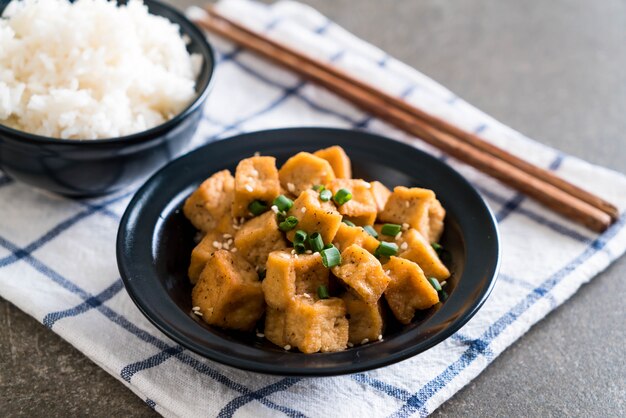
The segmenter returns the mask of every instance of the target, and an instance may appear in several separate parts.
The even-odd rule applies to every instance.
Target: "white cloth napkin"
[[[476,316],[453,337],[424,353],[403,362],[374,371],[339,377],[303,379],[261,375],[229,368],[200,357],[180,347],[154,328],[130,301],[118,275],[114,250],[117,225],[133,190],[113,196],[82,202],[48,195],[8,179],[0,173],[0,295],[46,325],[119,380],[164,416],[270,416],[279,415],[320,417],[337,416],[426,416],[483,370],[504,349],[623,253],[626,247],[625,215],[603,235],[596,235],[556,215],[489,178],[453,160],[447,160],[482,192],[499,220],[502,242],[502,271],[492,295]],[[430,79],[345,31],[311,8],[290,1],[267,6],[245,0],[229,0],[218,4],[222,11],[317,56],[329,60],[465,128],[479,133],[489,140],[617,203],[623,211],[626,206],[626,177],[563,154],[531,140],[482,113]],[[241,132],[278,127],[315,125],[360,128],[396,138],[439,156],[439,152],[359,111],[332,94],[212,36],[219,60],[215,84],[193,146]]]

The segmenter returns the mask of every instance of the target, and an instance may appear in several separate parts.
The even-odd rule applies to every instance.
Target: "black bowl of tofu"
[[[476,190],[458,173],[439,159],[398,141],[360,131],[325,128],[290,128],[247,133],[206,145],[168,164],[144,184],[135,195],[122,218],[117,241],[118,265],[127,290],[134,303],[155,326],[179,344],[207,358],[236,368],[263,373],[294,376],[327,376],[359,372],[389,365],[423,352],[454,334],[481,308],[493,288],[499,267],[500,251],[497,224],[490,209]],[[315,229],[325,247],[299,247],[299,233]],[[351,203],[336,202],[342,188],[352,191]],[[292,203],[283,213],[275,199],[280,194]],[[332,201],[323,200],[321,183],[325,184]],[[248,182],[250,178],[279,179],[260,183]],[[283,227],[292,216],[297,226]],[[333,252],[340,254],[339,260],[333,259]],[[329,169],[336,174],[326,179]]]

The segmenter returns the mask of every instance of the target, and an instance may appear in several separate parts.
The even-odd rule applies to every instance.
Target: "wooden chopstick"
[[[552,173],[534,166],[507,153],[477,137],[468,141],[466,138],[459,139],[458,134],[463,131],[443,121],[432,122],[438,119],[351,76],[334,67],[316,60],[251,30],[222,16],[212,8],[208,8],[206,16],[197,19],[197,23],[206,29],[234,42],[288,68],[346,98],[365,110],[383,119],[439,148],[458,159],[465,162],[534,198],[554,210],[597,231],[605,230],[612,221],[613,215],[607,212],[617,213],[616,209],[609,203],[582,190],[583,195],[592,196],[591,200],[609,211],[603,211],[581,197],[544,180],[545,175],[534,175],[521,167],[529,166],[555,177]],[[496,155],[499,152],[518,160],[524,164],[515,165],[509,160]],[[556,177],[561,183],[570,184],[563,180]],[[440,126],[442,122],[449,128]],[[489,152],[489,148],[499,151]]]

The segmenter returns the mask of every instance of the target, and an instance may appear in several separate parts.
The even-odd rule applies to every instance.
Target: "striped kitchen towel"
[[[517,338],[623,253],[626,247],[626,216],[599,236],[560,217],[510,189],[360,111],[332,94],[219,39],[212,39],[218,54],[215,83],[193,146],[246,131],[289,126],[330,126],[363,129],[402,140],[448,161],[479,189],[498,218],[502,241],[502,270],[492,295],[475,317],[452,337],[421,355],[379,370],[340,377],[300,379],[261,375],[229,368],[200,357],[175,344],[152,326],[131,302],[121,282],[115,260],[115,239],[118,222],[134,190],[87,201],[62,198],[33,190],[0,174],[0,294],[60,335],[165,416],[271,416],[280,415],[321,417],[336,416],[425,416],[469,382]],[[350,34],[311,8],[289,1],[268,6],[246,0],[228,0],[218,4],[223,12],[359,75],[396,94],[487,139],[617,203],[623,211],[626,206],[626,177],[561,153],[529,139],[485,115],[427,77]]]

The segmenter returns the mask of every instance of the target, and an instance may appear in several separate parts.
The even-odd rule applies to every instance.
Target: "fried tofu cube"
[[[362,247],[373,254],[379,245],[379,241],[368,233],[361,227],[356,226],[354,227],[348,225],[342,222],[332,242],[340,251],[354,244]]]
[[[241,217],[249,218],[253,216],[248,209],[249,204],[256,200],[262,201],[269,205],[280,193],[280,184],[276,167],[276,161],[274,157],[264,156],[255,156],[240,161],[235,172],[234,199],[232,207],[232,216],[236,218]]]
[[[314,155],[328,161],[332,168],[336,178],[350,179],[352,176],[351,161],[342,147],[336,145],[316,151],[313,155]]]
[[[223,170],[214,174],[203,182],[186,200],[183,207],[183,213],[188,218],[195,228],[206,233],[211,231],[217,227],[219,223],[225,219],[230,220],[230,208],[234,198],[234,188],[235,180],[228,170]]]
[[[391,192],[385,185],[377,181],[373,181],[369,183],[371,187],[370,190],[374,198],[376,205],[378,214],[383,211],[388,200],[391,194]]]
[[[200,308],[201,317],[206,323],[224,328],[246,331],[253,330],[264,312],[265,305],[262,287],[254,267],[238,254],[223,250],[217,250],[209,259],[192,291],[192,305]]]
[[[307,152],[300,152],[287,160],[283,165],[279,171],[280,184],[290,193],[296,196],[309,189],[314,185],[327,185],[335,179],[334,171],[329,162],[324,159]]]
[[[380,302],[373,304],[369,304],[347,291],[342,297],[346,307],[349,323],[349,342],[356,345],[362,343],[366,340],[371,341],[376,341],[383,334],[384,328],[384,324],[383,313]]]
[[[427,277],[434,277],[440,281],[445,280],[450,277],[450,272],[440,259],[437,253],[429,242],[415,229],[409,229],[403,233],[399,241],[399,257],[410,260],[418,264]]]
[[[398,321],[404,324],[409,324],[415,314],[416,310],[422,310],[427,309],[439,302],[438,293],[427,280],[421,268],[415,263],[411,261],[397,257],[391,256],[389,260],[383,267],[390,273],[391,281],[384,293],[387,302],[391,310]]]
[[[287,237],[291,242],[297,230],[303,230],[309,234],[318,232],[322,237],[325,244],[332,241],[341,223],[342,217],[337,211],[332,202],[322,202],[319,198],[319,194],[313,190],[305,190],[295,201],[288,213],[288,215],[298,218],[298,225],[292,230],[287,233]]]
[[[196,283],[203,269],[213,253],[222,248],[225,237],[221,232],[215,231],[207,233],[192,251],[190,265],[188,271],[189,278],[192,284]]]
[[[308,298],[296,298],[287,310],[285,321],[286,340],[290,346],[298,348],[302,353],[331,352],[344,350],[347,346],[349,334],[349,326],[346,317],[346,309],[343,300],[338,298],[331,298],[314,301]]]
[[[288,344],[285,327],[286,325],[286,311],[277,309],[268,306],[266,310],[264,333],[266,339],[278,346],[283,347]]]
[[[399,224],[407,223],[412,227],[416,229],[430,242],[436,242],[439,238],[443,229],[443,220],[445,216],[445,211],[441,205],[437,200],[433,191],[428,189],[416,188],[410,188],[399,186],[394,188],[394,190],[387,202],[383,211],[379,216],[381,221]],[[431,223],[434,227],[431,233]]]
[[[234,236],[234,244],[240,253],[249,262],[256,267],[261,267],[265,269],[265,265],[269,254],[274,251],[287,248],[287,243],[278,227],[275,212],[269,211],[244,223]]]
[[[376,303],[387,287],[389,283],[390,279],[385,273],[378,259],[366,250],[357,245],[353,244],[344,249],[341,255],[341,264],[332,268],[332,272],[336,276],[352,291],[361,299],[366,302],[372,304]]]
[[[371,225],[375,222],[377,214],[377,208],[376,203],[370,189],[371,187],[369,183],[359,179],[335,179],[328,187],[334,194],[340,189],[344,188],[350,191],[352,195],[352,199],[342,205],[338,206],[338,212],[346,217],[355,224],[360,226]]]
[[[295,255],[287,251],[276,251],[269,254],[267,265],[266,276],[262,284],[266,302],[272,308],[285,310],[297,295],[314,300],[318,299],[317,289],[322,285],[328,287],[329,281],[329,270],[323,266],[320,253]]]

